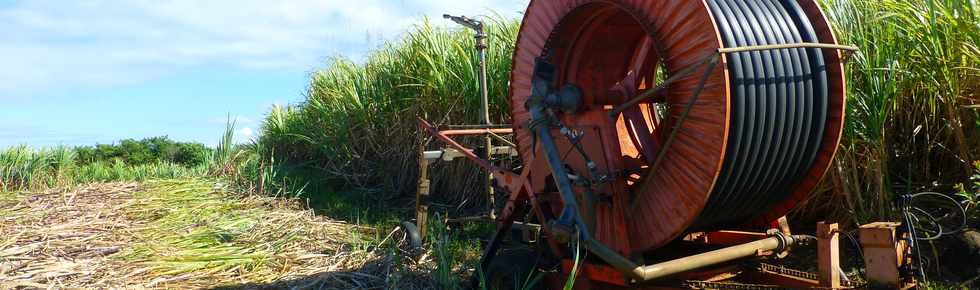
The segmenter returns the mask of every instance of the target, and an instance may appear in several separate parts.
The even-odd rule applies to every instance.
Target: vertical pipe
[[[492,125],[489,109],[489,94],[487,84],[487,75],[486,52],[487,47],[486,40],[487,36],[482,21],[476,28],[476,33],[475,37],[476,47],[478,53],[479,69],[479,82],[481,97],[481,105],[483,121],[483,125]],[[495,193],[492,185],[493,181],[493,176],[491,172],[487,172],[486,181],[486,189],[490,204],[489,215],[491,219],[496,218],[494,213],[495,203]],[[493,146],[490,134],[484,136],[484,145],[486,149],[486,158],[489,160],[493,150]]]

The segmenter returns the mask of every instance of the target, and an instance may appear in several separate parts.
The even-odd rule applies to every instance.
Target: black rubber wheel
[[[533,275],[536,270],[535,264],[538,257],[532,249],[525,247],[520,248],[502,249],[493,259],[485,272],[486,289],[502,290],[523,289],[539,289],[532,283],[539,283]]]
[[[403,221],[400,225],[402,229],[405,233],[407,238],[408,238],[410,249],[414,251],[421,249],[423,244],[421,236],[417,226],[413,223],[409,221]]]

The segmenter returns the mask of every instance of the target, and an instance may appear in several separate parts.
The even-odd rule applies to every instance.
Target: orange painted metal
[[[629,286],[628,279],[624,274],[613,268],[608,266],[585,263],[579,265],[577,276],[578,275],[589,280],[617,286]],[[572,260],[566,259],[561,262],[562,269],[562,273],[571,273],[576,263]]]
[[[908,281],[904,281],[898,269],[908,260],[904,255],[906,248],[900,237],[896,235],[896,229],[901,225],[897,223],[878,222],[860,226],[859,232],[859,239],[862,246],[862,251],[866,267],[866,275],[869,281],[887,287],[898,289]]]
[[[839,237],[840,233],[838,224],[834,223],[819,222],[817,226],[818,248],[818,263],[820,283],[822,287],[837,288],[841,288],[840,263],[840,256]]]
[[[429,132],[429,134],[435,137],[447,145],[456,149],[463,154],[463,156],[470,160],[479,166],[496,175],[501,175],[514,174],[507,170],[493,165],[489,160],[483,159],[478,156],[470,149],[460,144],[442,132],[439,131],[427,121],[421,118],[417,118],[421,128]]]
[[[497,134],[509,134],[513,133],[513,130],[509,128],[502,128],[500,129],[466,129],[450,130],[446,130],[440,131],[440,134],[448,136],[469,135],[479,135],[492,133]]]
[[[562,205],[553,196],[547,164],[534,157],[543,154],[532,147],[533,133],[525,127],[531,117],[524,104],[530,97],[535,60],[543,56],[558,67],[556,86],[575,84],[584,91],[583,104],[576,114],[558,115],[563,124],[584,134],[581,145],[602,171],[610,174],[610,181],[596,188],[598,197],[595,236],[601,242],[627,257],[657,248],[685,234],[704,208],[721,169],[728,141],[731,89],[726,56],[722,55],[720,64],[709,73],[702,92],[653,178],[644,179],[645,172],[689,102],[707,68],[702,67],[671,85],[663,98],[633,107],[614,119],[606,115],[611,108],[626,101],[654,84],[657,65],[662,65],[669,76],[716,53],[722,45],[712,14],[703,1],[655,0],[532,0],[525,14],[514,53],[509,95],[516,142],[525,165],[531,168],[528,180],[533,198],[556,214]],[[806,177],[794,190],[792,196],[748,223],[752,226],[765,226],[783,216],[811,193],[830,165],[842,132],[844,112],[844,81],[840,53],[828,48],[825,52],[830,83],[830,109],[825,137],[816,161]],[[800,0],[822,43],[837,43],[823,14],[812,0]],[[584,160],[571,150],[572,145],[555,130],[554,134],[560,150],[569,150],[565,161],[573,173],[585,175],[589,172]],[[631,203],[636,203],[636,211],[629,211]],[[656,113],[658,107],[665,111],[661,114]],[[637,199],[630,201],[631,192]]]
[[[530,117],[524,105],[530,95],[534,61],[549,49],[551,60],[560,70],[558,85],[574,83],[584,91],[584,102],[578,114],[561,116],[563,123],[586,134],[581,142],[602,171],[614,174],[628,171],[642,177],[653,152],[658,151],[664,131],[683,111],[704,72],[703,68],[673,84],[664,101],[669,107],[664,121],[654,121],[648,106],[637,109],[615,121],[607,116],[609,106],[625,102],[622,90],[615,92],[619,82],[631,86],[648,86],[653,83],[655,69],[660,62],[669,74],[695,64],[718,50],[721,46],[711,15],[701,1],[587,1],[581,0],[549,1],[533,0],[525,14],[514,57],[510,97],[516,142],[526,163],[545,170],[532,170],[532,187],[537,193],[545,190],[548,171],[545,166],[533,164],[532,133],[523,126]],[[665,160],[650,191],[637,194],[638,212],[628,213],[630,190],[639,185],[617,175],[598,193],[608,201],[599,205],[595,236],[600,242],[625,255],[658,247],[683,234],[703,208],[722,164],[728,131],[728,95],[729,81],[724,66],[718,66],[711,74],[702,93]],[[576,173],[588,172],[583,160],[570,154],[566,162]],[[559,148],[569,148],[569,143],[559,141]],[[627,94],[632,94],[636,87],[626,87]],[[632,126],[626,127],[627,117]]]

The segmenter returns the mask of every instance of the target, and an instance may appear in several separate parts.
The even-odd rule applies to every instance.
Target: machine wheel
[[[400,225],[402,230],[404,231],[409,242],[410,249],[414,251],[422,248],[422,239],[419,231],[417,226],[413,223],[409,221],[403,221]]]
[[[485,273],[485,289],[498,289],[502,290],[515,289],[538,289],[531,283],[538,283],[533,277],[537,256],[533,250],[525,247],[520,248],[506,249],[501,249],[498,254],[492,261]]]

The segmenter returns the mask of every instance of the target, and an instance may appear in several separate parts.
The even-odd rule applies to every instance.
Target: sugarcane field
[[[693,0],[253,1],[12,1],[0,2],[0,100],[0,289],[953,289],[980,289],[980,3],[976,0]]]

